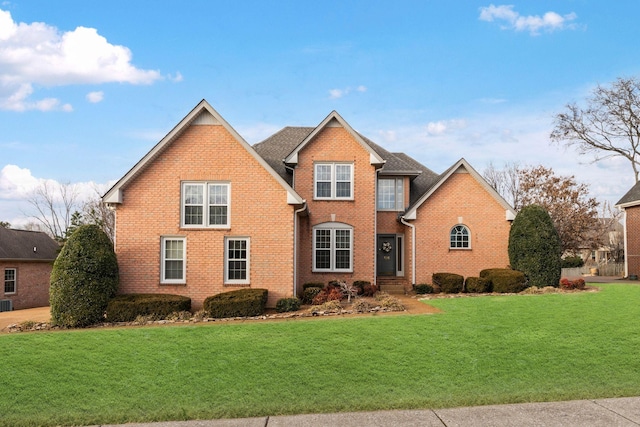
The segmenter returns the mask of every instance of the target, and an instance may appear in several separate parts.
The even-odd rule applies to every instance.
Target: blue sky
[[[593,196],[614,203],[633,185],[633,172],[627,162],[617,158],[596,164],[548,141],[554,117],[569,102],[584,100],[595,85],[639,74],[640,1],[601,2],[592,0],[491,2],[461,0],[439,1],[184,1],[15,1],[0,2],[0,220],[22,225],[33,212],[24,200],[35,185],[46,180],[76,184],[83,195],[93,186],[103,189],[121,177],[204,97],[249,143],[256,143],[285,126],[316,126],[334,109],[357,130],[389,150],[406,152],[439,174],[463,156],[481,173],[491,161],[500,168],[505,162],[547,166],[589,185]]]

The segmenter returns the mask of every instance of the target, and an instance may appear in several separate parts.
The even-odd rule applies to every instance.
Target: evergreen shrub
[[[264,313],[268,296],[268,289],[255,289],[241,289],[218,294],[206,298],[203,305],[203,309],[208,317],[215,318],[246,317],[252,317],[261,315]]]
[[[465,281],[465,291],[469,293],[487,293],[491,292],[491,281],[481,277],[468,277]]]
[[[106,311],[106,319],[110,322],[132,322],[139,316],[153,316],[154,318],[161,319],[165,318],[173,313],[182,312],[191,310],[191,299],[185,296],[166,294],[126,294],[119,295],[109,301]]]
[[[118,265],[111,241],[101,228],[96,225],[82,225],[74,231],[64,245],[54,263],[50,279],[50,288],[49,292],[52,324],[63,327],[84,327],[104,321],[104,316],[109,300],[115,296],[118,288]]]
[[[446,293],[459,293],[463,291],[464,280],[463,276],[457,274],[451,273],[434,273],[432,276],[432,283],[439,288],[441,292]]]
[[[296,311],[300,309],[300,299],[293,297],[291,298],[283,298],[279,299],[276,303],[276,311],[279,313]]]
[[[528,279],[528,285],[540,288],[548,286],[558,287],[561,274],[561,260],[562,246],[559,236],[547,211],[539,205],[530,205],[523,208],[517,215],[510,229],[508,252],[511,266],[514,270],[522,271]]]
[[[418,294],[430,294],[434,292],[434,290],[432,286],[428,284],[418,284],[416,285],[415,286],[415,292]]]

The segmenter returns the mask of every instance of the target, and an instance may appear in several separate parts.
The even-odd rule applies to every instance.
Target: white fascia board
[[[385,163],[385,160],[380,157],[345,120],[334,110],[285,158],[285,164],[298,164],[298,152],[306,146],[323,129],[330,126],[330,123],[335,120],[342,127],[366,150],[370,153],[370,163],[373,165],[381,165]]]
[[[103,201],[110,203],[122,203],[122,190],[130,180],[134,178],[149,163],[168,145],[178,136],[204,111],[208,112],[215,120],[218,124],[222,126],[256,159],[258,163],[268,171],[274,178],[287,192],[287,203],[291,200],[295,200],[295,204],[303,204],[303,198],[278,174],[268,164],[224,119],[204,98],[190,113],[186,116],[123,177],[103,196]]]

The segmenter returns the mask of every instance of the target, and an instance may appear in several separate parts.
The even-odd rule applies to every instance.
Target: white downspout
[[[293,297],[297,297],[297,271],[298,249],[297,251],[298,243],[298,214],[302,212],[307,209],[307,205],[306,200],[303,200],[303,205],[301,208],[294,211],[294,233],[293,240],[294,238],[293,247]]]
[[[416,283],[416,233],[415,226],[405,221],[404,215],[400,217],[400,222],[405,225],[411,228],[412,242],[412,255],[411,259],[412,259],[411,265],[412,277],[412,284],[415,285]]]

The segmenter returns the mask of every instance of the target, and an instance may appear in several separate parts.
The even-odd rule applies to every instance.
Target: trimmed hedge
[[[321,282],[308,282],[303,284],[303,291],[309,288],[316,288],[323,289],[325,285]]]
[[[509,269],[488,269],[480,272],[480,276],[489,282],[493,292],[500,293],[518,293],[526,289],[529,285],[523,272]]]
[[[492,291],[492,285],[491,281],[485,278],[479,277],[468,277],[465,281],[465,288],[466,292],[471,293],[488,293]]]
[[[222,293],[208,297],[204,300],[203,308],[207,316],[214,318],[247,317],[261,316],[264,312],[268,296],[268,289],[240,289],[233,291]]]
[[[107,321],[112,322],[130,322],[135,320],[139,316],[147,316],[152,315],[160,318],[164,318],[172,313],[191,310],[191,299],[185,296],[166,294],[125,294],[114,297],[107,305],[106,314]]]
[[[434,290],[432,286],[428,284],[418,284],[416,285],[415,286],[415,292],[418,294],[429,294],[434,293]]]
[[[322,291],[322,288],[313,286],[314,287],[309,287],[304,289],[302,296],[302,303],[307,305],[312,304],[313,299]]]
[[[432,276],[432,283],[439,287],[440,291],[444,293],[459,293],[463,291],[464,280],[463,276],[457,274],[451,273],[434,273]]]
[[[353,282],[353,286],[355,286],[358,290],[358,295],[363,295],[365,291],[365,287],[370,286],[371,284],[371,282],[363,280],[358,280]]]
[[[280,313],[296,311],[300,309],[300,299],[293,297],[291,298],[285,298],[279,299],[276,303],[276,312]]]

